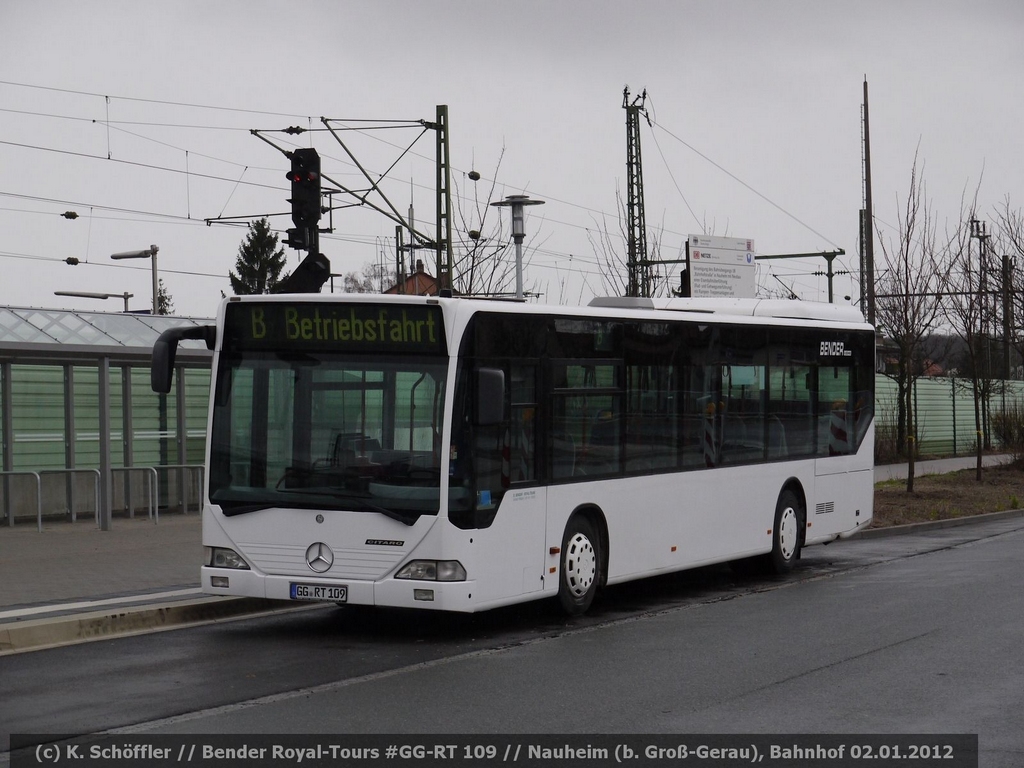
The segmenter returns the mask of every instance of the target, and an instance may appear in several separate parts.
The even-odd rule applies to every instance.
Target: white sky
[[[1007,197],[1016,209],[1024,205],[1024,97],[1024,4],[1017,0],[804,2],[795,0],[461,1],[126,1],[0,0],[0,305],[118,311],[122,302],[56,297],[54,291],[133,292],[132,307],[144,309],[152,302],[149,261],[111,261],[109,254],[159,245],[158,268],[178,314],[212,318],[245,233],[244,226],[205,225],[205,218],[265,216],[282,233],[290,224],[285,157],[248,131],[321,125],[319,118],[434,120],[436,104],[448,104],[453,181],[462,195],[486,197],[496,176],[496,199],[524,192],[547,203],[529,211],[527,286],[543,292],[542,302],[577,304],[605,292],[588,229],[618,229],[616,195],[625,193],[625,118],[621,91],[646,92],[653,128],[641,126],[648,230],[662,233],[664,258],[675,258],[689,232],[753,238],[760,254],[846,250],[835,269],[857,270],[857,216],[862,202],[861,113],[864,77],[869,81],[874,211],[883,228],[895,225],[918,147],[929,195],[939,221],[957,219],[962,194],[978,188],[982,219]],[[334,212],[335,233],[320,240],[336,274],[359,270],[391,246],[395,224],[378,214],[352,209]],[[433,231],[434,136],[428,133],[393,171],[388,194],[403,213],[414,188],[417,218]],[[820,260],[762,262],[759,287],[781,290],[770,271],[805,299],[824,299],[827,287]],[[386,170],[415,131],[344,135],[359,162],[378,174]],[[326,174],[357,185],[353,165],[328,134],[277,135],[281,146],[317,146]],[[857,276],[836,277],[836,295],[857,297]],[[484,177],[474,185],[465,175],[474,168]],[[490,209],[485,235],[499,210]],[[288,249],[290,268],[300,258]]]

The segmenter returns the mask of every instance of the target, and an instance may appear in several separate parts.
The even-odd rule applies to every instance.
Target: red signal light
[[[315,149],[309,148],[295,149],[290,155],[291,167],[285,176],[291,183],[292,219],[298,230],[313,228],[314,233],[316,224],[321,219],[321,204],[320,159]]]

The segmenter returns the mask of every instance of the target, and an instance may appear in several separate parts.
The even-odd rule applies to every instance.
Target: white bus
[[[203,338],[215,350],[203,518],[202,589],[209,594],[471,612],[556,595],[568,614],[582,614],[605,585],[721,562],[754,559],[780,573],[789,570],[805,545],[835,541],[869,525],[872,515],[874,331],[854,308],[792,301],[652,299],[596,299],[589,307],[567,308],[484,300],[347,294],[234,297],[222,302],[216,327],[168,331],[154,347],[153,389],[168,391],[178,338]]]

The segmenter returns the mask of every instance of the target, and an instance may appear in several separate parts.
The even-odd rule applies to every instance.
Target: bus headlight
[[[233,550],[225,548],[213,547],[203,547],[204,554],[203,561],[204,565],[221,568],[238,569],[243,569],[248,570],[249,566],[240,555]]]
[[[400,569],[395,578],[400,579],[450,582],[465,581],[467,577],[466,569],[459,561],[416,560],[408,563]]]

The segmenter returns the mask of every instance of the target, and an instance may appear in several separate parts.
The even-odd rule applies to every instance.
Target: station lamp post
[[[55,291],[53,295],[62,296],[101,299],[103,300],[111,298],[122,298],[124,302],[124,313],[129,312],[128,300],[135,295],[127,292],[121,293],[81,292],[71,291]]]
[[[491,203],[494,207],[510,207],[512,214],[512,233],[516,251],[516,299],[523,300],[523,295],[522,243],[525,235],[524,226],[524,206],[544,204],[544,201],[531,199],[526,195],[508,195],[505,200]]]
[[[158,246],[154,244],[147,250],[123,252],[110,255],[113,260],[151,258],[152,262],[152,315],[158,315],[158,295],[159,291],[157,261]]]

